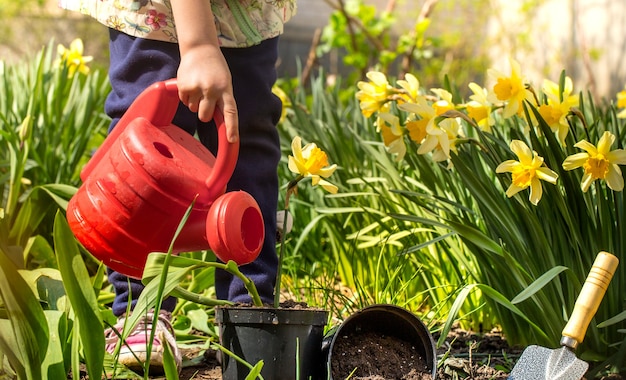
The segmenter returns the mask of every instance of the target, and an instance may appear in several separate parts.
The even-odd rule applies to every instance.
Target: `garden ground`
[[[500,333],[496,331],[481,335],[474,334],[460,329],[456,329],[450,333],[446,345],[438,350],[438,356],[446,358],[437,373],[437,379],[445,380],[450,379],[495,380],[506,379],[508,375],[503,369],[510,368],[524,349],[510,347]],[[201,362],[193,366],[185,367],[181,375],[181,379],[213,380],[221,380],[221,372],[214,353],[208,353]],[[370,380],[380,380],[391,379],[376,374],[368,377],[353,377],[353,379]],[[430,375],[426,376],[412,375],[407,374],[401,379],[412,380],[431,379]],[[370,363],[376,361],[371,355],[371,351],[362,357],[364,363]],[[388,354],[384,350],[378,350],[383,358]],[[186,352],[191,358],[196,354],[192,352]],[[613,378],[610,380],[617,380],[620,378]]]
[[[460,329],[453,329],[449,335],[444,346],[437,350],[439,362],[443,358],[443,363],[437,370],[436,379],[441,380],[463,379],[470,380],[507,380],[508,372],[522,353],[524,348],[509,346],[503,336],[498,331],[494,331],[480,335]],[[221,370],[214,351],[208,351],[203,353],[198,349],[182,349],[185,360],[185,365],[180,375],[180,380],[221,380]],[[352,377],[351,380],[431,380],[430,374],[407,373],[400,377],[386,377],[376,374],[365,377]],[[361,356],[363,363],[377,362],[371,351]],[[616,375],[604,376],[600,380],[625,380],[624,376]],[[384,350],[378,350],[382,362],[389,353]],[[381,371],[389,372],[389,368],[381,368]],[[153,380],[164,380],[164,378],[156,377]],[[81,380],[86,380],[89,378],[81,376]],[[397,370],[394,376],[400,376]],[[434,338],[438,338],[435,333]]]

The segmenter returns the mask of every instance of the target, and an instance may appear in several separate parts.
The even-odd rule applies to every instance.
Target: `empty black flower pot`
[[[376,304],[364,308],[351,315],[325,337],[323,343],[323,350],[326,356],[326,364],[327,378],[331,380],[341,380],[347,377],[353,368],[351,361],[355,360],[373,368],[381,368],[388,364],[374,362],[377,355],[356,353],[362,346],[364,350],[371,349],[360,345],[367,339],[378,337],[392,343],[389,349],[394,349],[400,345],[405,346],[407,350],[414,353],[409,364],[414,363],[420,364],[421,368],[414,368],[422,373],[430,373],[435,380],[437,369],[436,345],[429,330],[419,318],[411,312],[399,306],[384,304]],[[384,363],[392,356],[390,352],[384,352],[385,347],[376,345],[376,350],[381,350]],[[351,357],[346,357],[346,348],[356,356],[360,355],[368,359],[362,362]],[[348,373],[343,373],[343,369],[347,369]]]
[[[240,307],[217,307],[215,321],[219,328],[220,344],[246,362],[254,365],[262,359],[264,363],[261,374],[264,378],[285,380],[296,379],[322,379],[324,371],[323,363],[324,359],[321,347],[328,316],[327,311],[316,309]],[[245,379],[251,370],[245,365],[227,354],[222,354],[222,380]]]

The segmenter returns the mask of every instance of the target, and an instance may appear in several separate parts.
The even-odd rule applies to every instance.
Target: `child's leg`
[[[242,272],[254,281],[264,302],[272,303],[273,291],[277,268],[276,241],[276,218],[278,191],[277,165],[280,159],[280,143],[276,125],[280,117],[282,106],[280,100],[270,91],[276,80],[276,65],[278,50],[278,38],[273,38],[253,47],[221,49],[229,66],[233,80],[234,94],[239,115],[240,149],[238,162],[227,190],[243,190],[251,194],[259,204],[264,219],[265,229],[265,241],[259,257],[252,263],[241,267]],[[222,271],[216,271],[216,290],[218,298],[234,301],[249,301],[250,299],[241,281]]]

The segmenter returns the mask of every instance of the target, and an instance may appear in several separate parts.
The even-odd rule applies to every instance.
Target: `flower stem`
[[[242,274],[237,265],[234,261],[230,260],[225,265],[224,269],[239,278],[243,282],[246,289],[251,297],[252,301],[255,306],[262,306],[263,304],[257,289],[253,281],[246,276]]]
[[[282,232],[280,235],[280,245],[278,257],[278,263],[275,286],[274,289],[274,307],[277,308],[280,306],[280,294],[282,274],[283,269],[284,245],[287,233],[288,218],[289,200],[290,196],[295,190],[297,186],[298,182],[304,178],[302,175],[298,175],[295,179],[289,182],[286,193],[285,198],[285,202],[283,224]]]

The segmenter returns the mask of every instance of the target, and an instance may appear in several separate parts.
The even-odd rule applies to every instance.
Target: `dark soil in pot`
[[[408,380],[432,380],[432,376],[425,359],[417,352],[416,348],[407,342],[392,336],[386,336],[372,331],[354,335],[349,339],[337,338],[334,345],[333,353],[334,357],[331,370],[333,379],[345,379],[352,375],[349,379],[360,380],[370,379],[375,380],[391,379]]]

